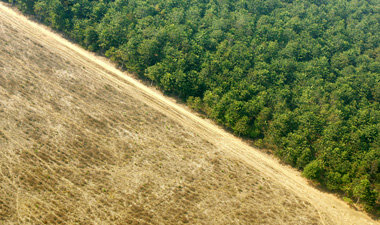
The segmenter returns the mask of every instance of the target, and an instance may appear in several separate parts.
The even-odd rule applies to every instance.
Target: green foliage
[[[318,160],[315,160],[310,163],[304,168],[303,175],[308,178],[314,180],[318,180],[319,182],[324,174],[323,162],[322,164],[322,162]]]
[[[362,199],[367,203],[366,207],[368,208],[366,209],[372,209],[372,208],[376,203],[376,196],[379,194],[374,190],[372,190],[371,185],[369,180],[365,178],[361,179],[354,185],[353,190],[353,196],[358,198],[358,200]]]
[[[37,19],[61,31],[88,49],[105,55],[126,69],[150,80],[167,93],[173,94],[185,100],[190,106],[229,128],[238,135],[258,139],[263,145],[274,146],[276,154],[286,162],[304,171],[306,177],[320,182],[330,189],[344,192],[347,197],[361,202],[371,209],[379,200],[380,174],[380,103],[380,28],[378,12],[378,1],[370,0],[341,1],[325,0],[301,0],[295,1],[283,0],[221,1],[123,0],[9,0],[24,12],[35,15]]]

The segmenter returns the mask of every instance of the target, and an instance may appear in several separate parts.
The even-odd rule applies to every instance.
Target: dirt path
[[[308,184],[307,180],[300,176],[299,172],[287,166],[282,165],[275,159],[257,150],[220,128],[210,121],[199,117],[190,111],[185,107],[176,103],[174,100],[164,96],[157,91],[144,85],[127,74],[117,69],[113,65],[103,58],[94,55],[78,46],[71,43],[43,26],[33,22],[1,3],[0,6],[0,32],[2,32],[2,25],[1,21],[6,21],[26,33],[43,41],[49,46],[57,49],[81,62],[85,67],[96,67],[101,74],[107,79],[112,80],[121,86],[129,88],[134,97],[193,131],[221,149],[225,154],[229,154],[235,158],[259,170],[262,174],[275,180],[286,188],[314,206],[319,213],[320,219],[323,224],[380,224],[363,213],[356,211],[332,194],[324,193],[312,187]]]

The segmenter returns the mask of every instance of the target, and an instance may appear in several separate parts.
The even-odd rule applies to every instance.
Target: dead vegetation
[[[105,71],[82,59],[50,39],[45,39],[26,26],[0,13],[0,224],[212,224],[321,224],[320,216],[315,207],[276,181],[260,173],[253,167],[225,154],[224,150],[208,141],[203,137],[133,97],[137,89],[132,86],[124,85],[104,76]]]

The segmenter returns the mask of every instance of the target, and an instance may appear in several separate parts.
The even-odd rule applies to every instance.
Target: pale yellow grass
[[[321,193],[311,187],[294,171],[279,164],[261,153],[250,153],[255,150],[220,130],[210,123],[195,116],[158,93],[143,86],[109,65],[16,14],[0,4],[0,224],[229,224],[349,224],[367,224],[376,223],[360,212],[355,212],[332,196]],[[323,203],[316,202],[319,197]]]

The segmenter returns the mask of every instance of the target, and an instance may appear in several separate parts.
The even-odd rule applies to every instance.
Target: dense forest
[[[166,93],[174,95],[187,102],[189,106],[205,114],[238,135],[253,139],[258,146],[269,148],[285,162],[303,171],[304,176],[321,184],[329,190],[341,193],[348,202],[361,202],[367,211],[379,211],[380,171],[380,46],[380,0],[374,0],[146,0],[9,0],[19,9],[66,35],[86,48],[108,57],[122,68],[154,83]]]

